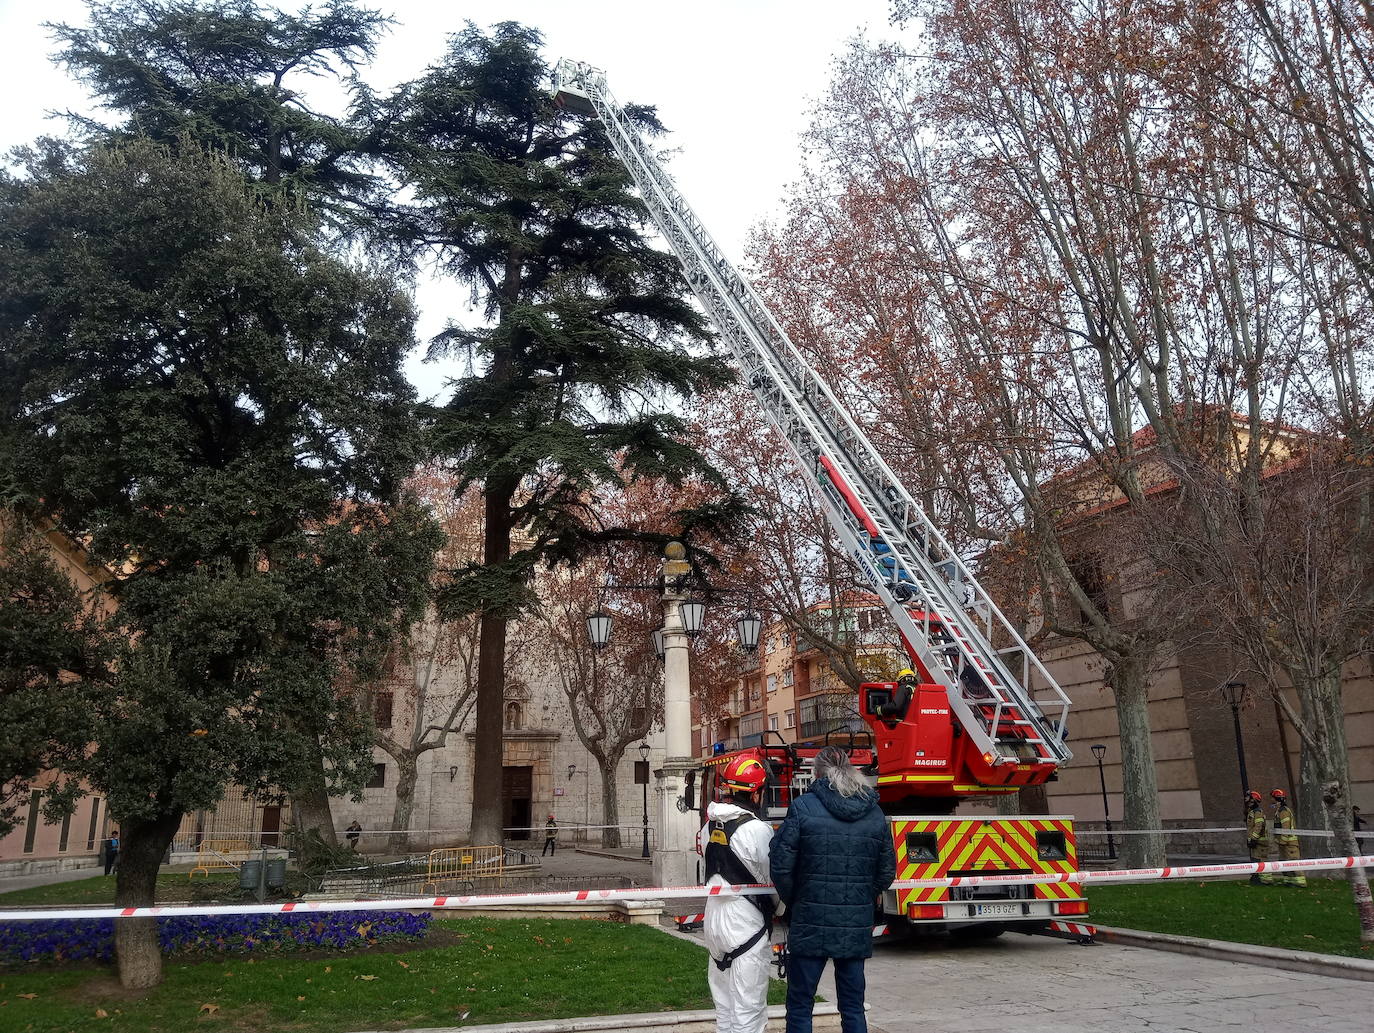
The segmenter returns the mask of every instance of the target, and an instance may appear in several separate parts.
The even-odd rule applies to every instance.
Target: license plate
[[[996,916],[1019,917],[1022,913],[1021,905],[1014,903],[994,903],[977,905],[975,915],[980,916]]]

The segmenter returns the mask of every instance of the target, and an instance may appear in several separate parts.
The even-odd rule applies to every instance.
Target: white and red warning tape
[[[268,904],[123,907],[16,909],[0,911],[0,922],[35,920],[194,916],[222,914],[313,913],[387,910],[441,910],[529,904],[565,904],[608,901],[697,898],[715,896],[745,896],[774,892],[770,884],[740,885],[661,887],[463,895],[352,901],[297,901]],[[1002,885],[1129,883],[1209,877],[1238,877],[1267,872],[1340,870],[1374,866],[1374,855],[1350,857],[1310,858],[1274,861],[1042,874],[971,875],[934,879],[897,880],[890,885],[894,889]]]

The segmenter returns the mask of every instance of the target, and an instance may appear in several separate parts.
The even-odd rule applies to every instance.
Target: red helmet
[[[755,756],[743,755],[734,758],[727,763],[720,778],[720,783],[729,789],[745,792],[755,792],[762,788],[767,778],[767,771],[763,763]]]
[[[1270,796],[1276,800],[1285,800],[1287,795],[1283,789],[1277,788],[1271,790]]]
[[[1258,803],[1261,801],[1261,795],[1258,791],[1250,790],[1246,794],[1246,800]]]

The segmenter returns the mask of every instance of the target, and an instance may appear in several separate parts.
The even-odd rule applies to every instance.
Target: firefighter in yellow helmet
[[[1247,790],[1245,800],[1245,806],[1247,837],[1247,845],[1251,862],[1263,862],[1269,860],[1271,847],[1269,827],[1263,808],[1261,794],[1253,790]],[[1268,884],[1273,882],[1273,875],[1255,873],[1250,876],[1250,884]]]
[[[776,898],[772,893],[746,896],[708,896],[702,930],[709,953],[708,982],[715,1006],[717,1033],[763,1033],[767,1023],[767,991],[772,950],[771,937]],[[731,758],[718,778],[723,798],[708,804],[707,823],[699,832],[698,847],[704,858],[707,886],[769,883],[769,852],[774,830],[756,814],[768,774],[762,760],[750,753]]]
[[[1295,816],[1288,802],[1287,795],[1282,789],[1277,788],[1272,790],[1270,795],[1274,802],[1272,821],[1275,841],[1281,860],[1295,860],[1301,858],[1297,836],[1283,831],[1296,828]],[[1305,874],[1299,871],[1284,871],[1279,881],[1282,885],[1303,887],[1307,885]]]

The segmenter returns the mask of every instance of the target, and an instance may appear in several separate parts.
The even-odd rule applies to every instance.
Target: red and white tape
[[[226,914],[320,913],[386,910],[451,910],[520,904],[559,904],[612,901],[742,896],[771,893],[774,889],[768,884],[662,887],[498,894],[481,894],[354,901],[297,901],[268,904],[69,908],[0,911],[0,922],[65,919],[196,916]],[[896,889],[1009,885],[1120,883],[1139,883],[1174,879],[1237,877],[1269,872],[1343,870],[1358,867],[1374,867],[1374,854],[1354,857],[1308,858],[1276,861],[1042,874],[973,875],[936,879],[897,880],[890,887]]]

